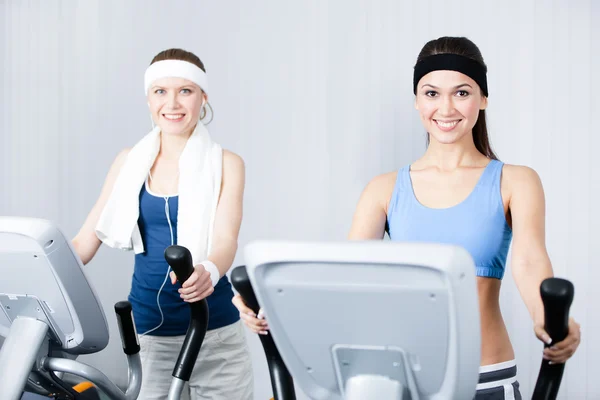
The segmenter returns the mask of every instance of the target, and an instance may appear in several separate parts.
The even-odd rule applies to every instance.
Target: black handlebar
[[[293,379],[283,361],[271,335],[259,335],[266,357],[269,369],[273,394],[275,400],[296,400]],[[231,283],[243,298],[246,305],[257,315],[260,308],[247,273],[245,266],[238,266],[232,270],[231,277]]]
[[[196,360],[207,330],[209,313],[207,301],[206,299],[199,300],[201,301],[189,303],[191,311],[191,318],[187,333],[176,364],[173,370],[172,376],[185,381],[189,381]],[[194,271],[193,263],[191,254],[188,249],[182,246],[172,245],[166,249],[164,255],[167,262],[177,276],[177,281],[182,284],[191,276]]]
[[[124,353],[127,355],[133,355],[139,353],[140,347],[135,329],[132,311],[132,307],[129,301],[120,301],[115,304],[114,308],[117,315],[117,320],[122,341]]]
[[[570,281],[559,278],[548,278],[543,281],[540,288],[541,297],[544,304],[545,329],[552,339],[553,343],[559,342],[565,339],[568,333],[569,310],[573,300],[574,294],[574,286]],[[532,400],[555,400],[557,396],[565,367],[565,363],[555,364],[549,364],[548,360],[543,359],[541,365],[535,388],[533,393]],[[545,343],[544,347],[550,347],[552,343],[549,345]]]

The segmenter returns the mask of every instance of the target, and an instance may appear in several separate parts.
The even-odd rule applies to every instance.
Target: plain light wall
[[[240,248],[253,239],[273,238],[322,240],[345,239],[360,192],[373,176],[397,169],[419,157],[425,149],[424,132],[412,102],[412,66],[424,42],[445,35],[469,37],[480,47],[489,69],[490,92],[488,122],[492,143],[503,162],[532,166],[541,176],[546,192],[547,244],[556,275],[572,280],[577,291],[571,314],[581,323],[583,341],[576,355],[568,362],[560,393],[562,399],[592,399],[600,397],[599,367],[593,362],[599,352],[600,318],[591,307],[600,303],[597,235],[600,215],[593,205],[600,203],[600,170],[592,157],[600,142],[592,118],[600,113],[599,94],[599,31],[600,3],[590,0],[480,2],[476,0],[434,1],[363,0],[218,2],[200,1],[6,1],[0,1],[2,84],[0,160],[0,214],[43,217],[55,221],[69,237],[75,235],[97,197],[111,162],[122,148],[134,145],[151,127],[143,90],[143,72],[153,56],[163,48],[180,47],[193,51],[205,62],[210,80],[210,100],[216,115],[209,128],[216,141],[245,158],[247,173],[244,219],[240,236]],[[122,384],[125,367],[112,305],[128,296],[132,270],[132,255],[103,247],[86,269],[103,302],[113,337],[107,350],[84,358]],[[515,349],[523,397],[529,397],[539,370],[543,345],[534,337],[530,319],[512,279],[509,264],[501,295],[502,310]],[[256,399],[267,399],[271,394],[268,373],[258,338],[248,333],[255,371]],[[245,262],[240,250],[233,265]]]

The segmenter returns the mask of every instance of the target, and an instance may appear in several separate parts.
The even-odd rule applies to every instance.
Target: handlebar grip
[[[296,398],[293,379],[281,357],[271,335],[259,335],[267,359],[274,399],[277,400],[295,400]],[[245,266],[241,265],[233,269],[231,275],[231,282],[235,289],[239,292],[243,299],[245,304],[256,314],[258,314],[260,307],[253,289]]]
[[[192,256],[188,249],[182,246],[173,245],[166,248],[164,255],[167,262],[175,273],[178,281],[182,284],[191,276],[194,271]]]
[[[569,311],[574,297],[574,286],[570,281],[559,278],[548,278],[543,281],[540,287],[540,292],[544,307],[545,326],[544,328],[553,341],[550,345],[546,344],[543,346],[546,348],[565,339],[568,334]],[[557,396],[565,367],[565,363],[557,364],[549,364],[548,360],[543,359],[541,365],[538,377],[532,398],[534,400],[554,400]]]
[[[206,298],[199,301],[189,303],[191,314],[190,323],[177,361],[173,370],[172,376],[185,381],[189,381],[193,369],[208,328],[209,312],[208,304]],[[164,256],[167,262],[175,273],[178,281],[182,284],[191,276],[194,271],[193,260],[190,252],[186,247],[175,245],[171,245],[165,251]]]
[[[574,286],[570,281],[558,278],[550,278],[543,281],[540,288],[541,297],[544,304],[545,324],[545,329],[552,339],[554,343],[562,341],[567,337],[568,333],[569,312],[574,296]]]
[[[122,341],[124,353],[127,355],[133,355],[139,353],[140,347],[134,323],[131,303],[128,301],[120,301],[115,304],[114,308],[117,315],[117,319]]]
[[[245,266],[243,265],[237,267],[232,270],[231,277],[231,282],[235,289],[239,292],[243,299],[245,304],[256,314],[258,314],[260,307],[254,292]]]

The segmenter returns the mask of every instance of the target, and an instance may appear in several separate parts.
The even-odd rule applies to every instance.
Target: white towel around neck
[[[186,247],[191,253],[195,266],[206,259],[210,250],[216,209],[220,193],[222,174],[222,159],[223,155],[221,146],[212,140],[208,131],[202,122],[198,122],[197,126],[184,147],[179,160],[178,210],[177,221],[177,244]],[[129,152],[116,180],[113,189],[96,226],[96,234],[101,241],[111,247],[124,250],[133,250],[136,254],[145,252],[138,224],[139,212],[139,193],[160,150],[160,128],[157,126],[137,143]]]

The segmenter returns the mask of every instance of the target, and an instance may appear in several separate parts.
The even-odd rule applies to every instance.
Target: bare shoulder
[[[128,147],[123,149],[118,153],[117,157],[121,157],[126,158],[129,153],[130,152],[132,148],[130,147]]]
[[[541,179],[539,175],[533,168],[526,166],[505,164],[503,170],[502,179],[503,193],[505,189],[511,214],[514,214],[525,207],[526,209],[543,207],[545,203],[545,195]]]
[[[378,175],[371,179],[363,190],[355,210],[350,231],[348,237],[351,240],[362,240],[375,239],[379,240],[384,237],[387,211],[389,202],[393,193],[397,172],[396,171]]]
[[[122,167],[125,163],[130,152],[131,148],[126,148],[121,150],[114,159],[109,169],[108,173],[106,177],[105,184],[108,188],[111,188],[119,173]]]
[[[227,169],[239,173],[243,173],[245,169],[245,164],[243,158],[239,155],[229,150],[225,149],[223,151],[223,165],[224,169]]]
[[[511,188],[517,188],[525,186],[541,186],[541,179],[539,175],[533,168],[523,165],[505,164],[503,170],[503,181]]]
[[[392,172],[384,173],[376,176],[370,180],[366,187],[370,190],[379,191],[392,190],[395,184],[397,176],[397,170]]]
[[[230,188],[238,193],[242,193],[244,191],[245,183],[245,164],[243,158],[237,154],[229,150],[223,149],[222,178],[222,185],[227,191]]]
[[[118,153],[113,162],[111,169],[118,171],[126,161],[131,149],[132,148],[124,148]]]
[[[387,210],[387,206],[392,195],[397,177],[397,171],[393,171],[391,172],[385,173],[375,176],[367,185],[364,191],[364,195],[371,198],[379,203]]]

